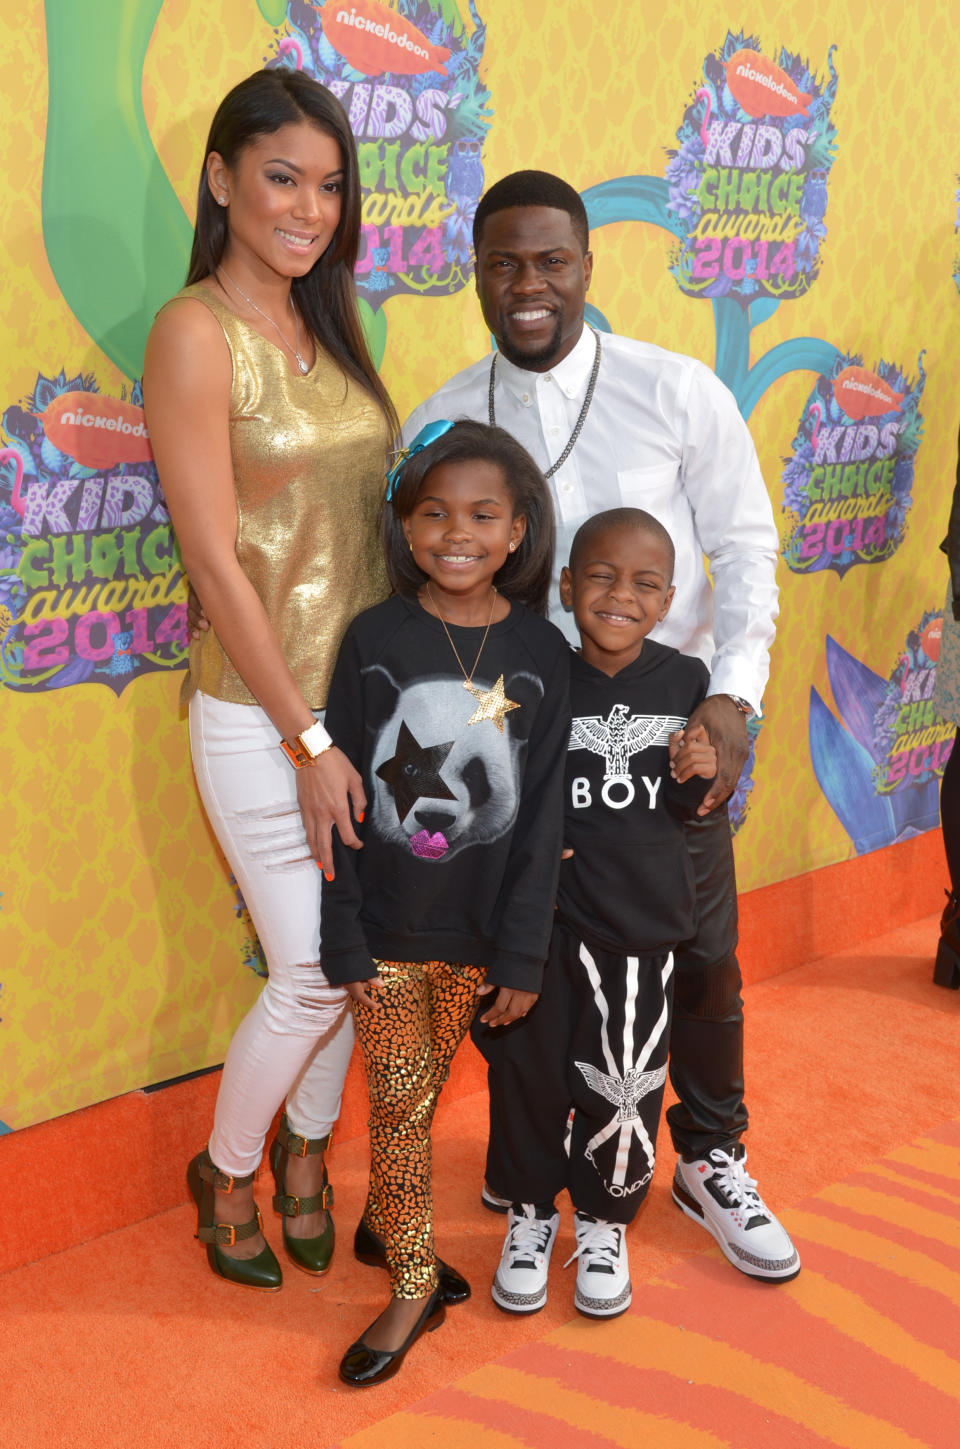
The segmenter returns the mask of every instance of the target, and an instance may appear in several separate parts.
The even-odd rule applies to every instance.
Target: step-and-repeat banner
[[[741,12],[704,0],[693,21],[653,0],[523,6],[507,0],[102,0],[24,0],[0,19],[6,122],[0,132],[3,190],[4,305],[0,314],[0,693],[4,766],[0,879],[0,1119],[9,1130],[221,1060],[231,1029],[259,988],[262,963],[252,924],[208,833],[190,778],[184,721],[176,703],[185,656],[185,587],[141,409],[142,350],[154,311],[184,280],[202,145],[215,103],[232,84],[262,64],[306,69],[340,95],[357,139],[365,196],[358,282],[368,338],[402,414],[488,347],[472,284],[471,221],[484,185],[521,165],[562,172],[585,196],[595,257],[589,320],[705,359],[732,390],[754,435],[781,533],[781,620],[763,721],[751,722],[752,756],[731,805],[742,890],[788,877],[935,827],[938,785],[954,733],[932,708],[946,570],[936,546],[944,530],[955,459],[960,312],[956,281],[960,100],[948,45],[953,17],[949,0],[923,0],[888,26],[883,15],[864,26],[843,3],[781,3],[755,32],[741,29]]]

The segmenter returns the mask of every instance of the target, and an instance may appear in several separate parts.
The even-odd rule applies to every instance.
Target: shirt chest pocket
[[[670,531],[675,514],[676,502],[679,492],[678,477],[676,464],[668,461],[651,466],[618,472],[621,506],[641,509],[651,514]]]

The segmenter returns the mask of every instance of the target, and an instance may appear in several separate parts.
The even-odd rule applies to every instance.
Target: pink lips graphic
[[[425,828],[411,837],[409,843],[414,854],[420,857],[428,859],[440,859],[447,852],[449,845],[444,835],[440,832],[430,835]]]

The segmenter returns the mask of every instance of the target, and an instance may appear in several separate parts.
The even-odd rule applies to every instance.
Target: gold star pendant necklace
[[[486,691],[474,685],[473,680],[489,633],[498,592],[493,585],[490,610],[485,630],[471,670],[467,672],[445,621],[440,612],[427,582],[424,587],[433,609],[442,626],[464,678],[463,686],[478,702],[478,706],[471,718],[467,721],[468,725],[478,724],[486,720],[493,722],[502,735],[505,714],[521,706],[505,697],[504,675],[499,676],[494,686]]]

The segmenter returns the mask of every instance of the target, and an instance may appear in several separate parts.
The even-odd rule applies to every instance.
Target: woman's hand
[[[375,1011],[379,1011],[381,1007],[379,1001],[369,994],[369,987],[383,987],[383,981],[378,975],[365,981],[359,981],[346,984],[345,989],[353,1002],[364,1005]]]
[[[495,1000],[490,1009],[481,1016],[481,1022],[492,1027],[506,1025],[526,1015],[538,999],[539,994],[500,986]],[[488,995],[495,989],[493,984],[478,987],[478,995]]]
[[[332,829],[335,825],[343,844],[353,849],[362,849],[362,842],[355,833],[353,819],[362,822],[366,806],[366,799],[360,775],[343,752],[334,745],[317,756],[311,764],[296,771],[298,800],[309,849],[314,857],[321,865],[327,880],[334,879]]]

